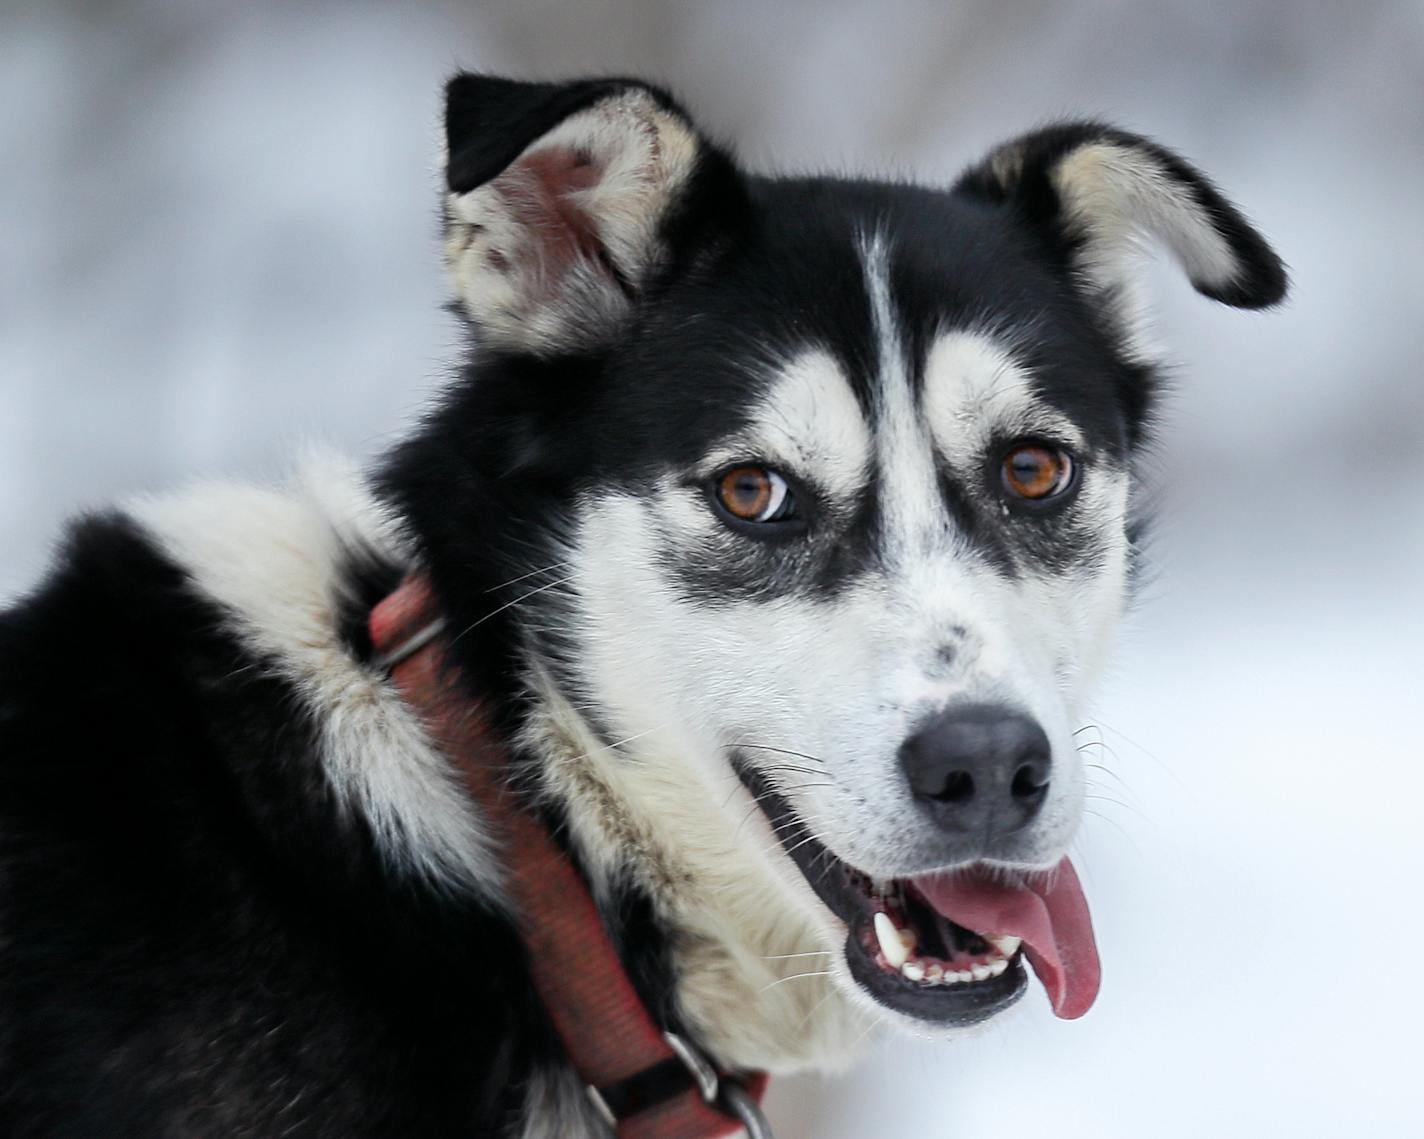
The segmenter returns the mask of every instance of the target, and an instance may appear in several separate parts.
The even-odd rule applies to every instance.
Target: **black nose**
[[[949,708],[924,722],[900,747],[900,760],[915,799],[941,829],[993,838],[1007,835],[1022,828],[1037,814],[1047,796],[1052,754],[1045,732],[1034,719],[1008,706],[977,704]]]

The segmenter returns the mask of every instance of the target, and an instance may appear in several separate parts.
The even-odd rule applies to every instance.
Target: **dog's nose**
[[[921,725],[900,747],[900,760],[915,799],[940,829],[995,838],[1018,831],[1035,817],[1048,794],[1052,753],[1046,734],[1034,719],[1008,706],[978,704],[947,708]]]

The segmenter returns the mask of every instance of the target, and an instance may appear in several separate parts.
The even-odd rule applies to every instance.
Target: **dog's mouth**
[[[871,878],[838,858],[808,830],[788,802],[749,766],[737,762],[736,769],[766,815],[783,846],[820,899],[847,926],[846,957],[853,980],[880,1004],[919,1020],[951,1026],[970,1026],[988,1019],[1017,1001],[1027,988],[1026,959],[1046,989],[1056,1015],[1069,1020],[1085,1014],[1097,995],[1100,972],[1090,917],[1074,868],[1066,858],[1047,873],[1010,872],[981,864],[887,880]]]

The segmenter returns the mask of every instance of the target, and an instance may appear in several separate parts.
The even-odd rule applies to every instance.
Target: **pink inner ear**
[[[571,265],[580,258],[598,264],[604,259],[599,233],[593,217],[571,200],[571,194],[597,185],[603,170],[587,152],[574,148],[546,148],[525,156],[493,182],[495,188],[506,201],[512,220],[531,237],[545,291],[552,294]]]

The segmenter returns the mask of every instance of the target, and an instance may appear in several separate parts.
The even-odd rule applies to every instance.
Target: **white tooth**
[[[986,939],[993,944],[1005,958],[1011,958],[1021,945],[1021,938],[1011,935],[991,936]]]
[[[920,963],[913,961],[907,961],[902,965],[901,970],[902,974],[908,979],[917,982],[924,980],[925,972],[924,968]]]
[[[936,961],[926,966],[925,973],[926,980],[934,983],[939,983],[943,977],[944,973],[942,965]]]
[[[909,952],[903,943],[893,922],[885,912],[881,911],[874,914],[874,927],[881,951],[892,968],[898,969],[908,960]]]
[[[1005,972],[1009,963],[1007,959],[1001,958],[990,963],[988,967],[989,974],[993,976],[998,976]]]
[[[947,985],[958,983],[959,979],[959,974],[952,970],[944,969],[942,975],[942,979],[941,983]]]
[[[989,967],[983,964],[974,964],[971,969],[972,976],[975,981],[982,981],[988,979],[991,975]]]
[[[967,983],[974,979],[971,971],[967,970],[961,970],[953,974],[954,978],[956,982]],[[946,977],[950,976],[947,972]]]

